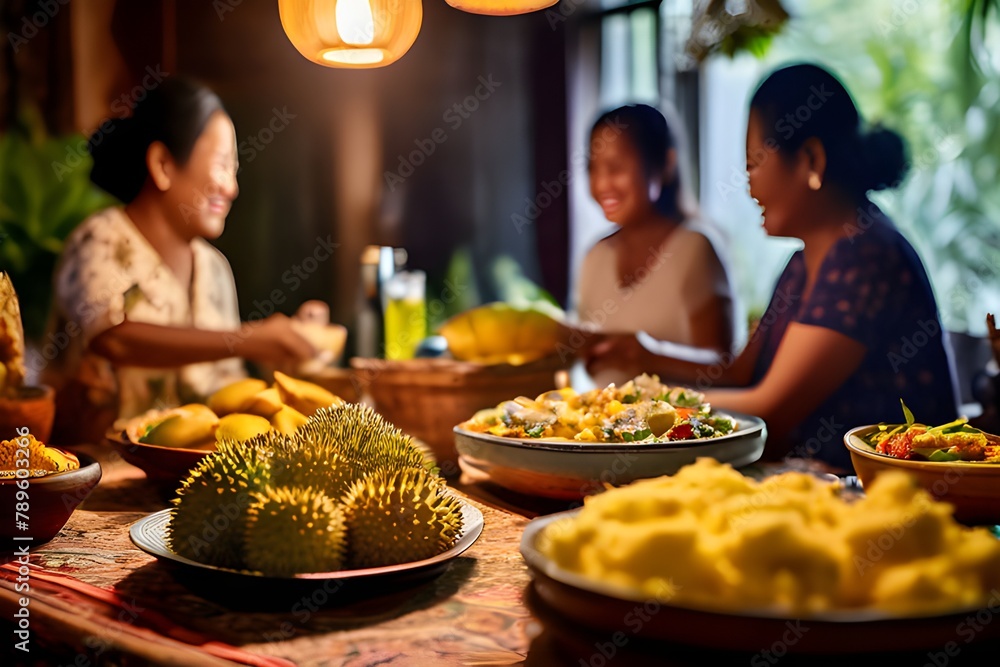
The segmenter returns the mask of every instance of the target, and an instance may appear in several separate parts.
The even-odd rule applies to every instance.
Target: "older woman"
[[[68,343],[42,376],[57,389],[57,439],[61,433],[76,440],[97,438],[115,418],[195,400],[246,374],[239,357],[274,364],[310,359],[316,351],[292,326],[288,318],[277,314],[253,325],[241,325],[233,276],[226,258],[205,240],[220,236],[236,193],[237,146],[234,126],[217,96],[202,86],[180,79],[167,79],[135,107],[133,115],[117,124],[112,131],[90,140],[94,163],[91,179],[125,204],[93,214],[70,235],[53,278],[56,296],[51,328]]]

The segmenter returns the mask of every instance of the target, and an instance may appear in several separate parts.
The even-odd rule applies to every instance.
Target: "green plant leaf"
[[[915,423],[915,419],[913,414],[902,399],[900,399],[905,420],[907,427],[911,426]]]

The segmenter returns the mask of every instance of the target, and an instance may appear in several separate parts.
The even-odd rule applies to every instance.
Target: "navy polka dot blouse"
[[[831,329],[861,342],[868,350],[858,370],[793,432],[791,437],[792,455],[816,458],[846,471],[852,469],[849,454],[843,443],[843,433],[858,425],[903,421],[900,399],[904,400],[919,422],[930,424],[946,423],[958,415],[957,386],[951,355],[942,327],[931,285],[919,258],[911,245],[873,203],[868,204],[869,215],[859,215],[859,224],[831,248],[823,262],[810,296],[802,300],[807,275],[802,250],[794,254],[779,278],[772,299],[759,324],[757,335],[765,337],[752,381],[759,382],[769,368],[789,323],[796,322]]]

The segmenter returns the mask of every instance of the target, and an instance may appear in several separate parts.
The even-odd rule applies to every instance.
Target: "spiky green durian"
[[[426,464],[423,452],[413,443],[411,438],[390,424],[371,408],[358,404],[346,403],[318,410],[296,434],[296,438],[308,447],[331,446],[356,471],[355,478],[359,479],[365,475],[380,470],[397,470],[422,467]]]
[[[354,568],[385,566],[430,558],[452,547],[457,540],[462,528],[461,506],[456,498],[448,493],[447,488],[441,480],[422,468],[397,471],[376,472],[356,482],[344,498],[342,503],[348,532],[348,563]]]
[[[311,487],[321,490],[331,497],[340,498],[359,477],[356,467],[349,462],[333,447],[327,444],[291,439],[281,443],[276,443],[272,451],[271,469],[272,483],[276,486],[288,486]]]
[[[311,488],[269,486],[253,494],[253,500],[248,508],[244,544],[245,567],[267,575],[284,576],[308,572],[333,572],[343,567],[345,551],[345,530],[343,513],[335,501],[321,491]]]
[[[206,456],[192,469],[177,493],[166,534],[167,543],[178,554],[199,562],[230,568],[242,567],[242,544],[245,531],[246,511],[252,500],[252,494],[265,486],[269,478],[269,453],[259,448],[229,441],[223,441],[217,444],[217,451]]]

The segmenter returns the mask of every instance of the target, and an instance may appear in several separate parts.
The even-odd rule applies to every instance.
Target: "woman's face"
[[[640,155],[629,138],[620,132],[616,133],[610,126],[602,126],[592,134],[590,148],[589,175],[591,195],[601,207],[607,219],[619,225],[625,225],[653,215],[653,205],[650,196],[651,185],[643,167]]]
[[[766,137],[759,113],[752,109],[749,115],[747,137],[747,168],[750,194],[762,209],[765,229],[769,236],[797,237],[797,230],[806,209],[805,198],[808,190],[801,185],[794,162],[781,153],[775,141]]]
[[[167,193],[169,202],[180,215],[173,216],[181,234],[189,238],[200,237],[211,239],[219,237],[224,229],[226,217],[239,190],[236,181],[237,161],[237,148],[234,126],[227,114],[219,111],[212,116],[196,142],[186,164],[178,167],[172,177]]]

